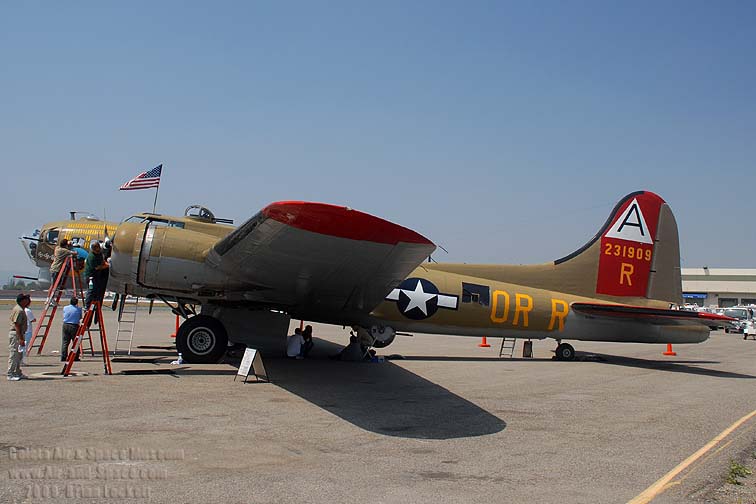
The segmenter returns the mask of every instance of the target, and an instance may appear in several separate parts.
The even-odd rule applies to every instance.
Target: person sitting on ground
[[[73,342],[78,331],[80,322],[82,317],[82,311],[78,304],[78,300],[75,296],[71,298],[68,306],[64,307],[63,312],[62,339],[61,343],[60,358],[61,362],[66,361],[69,353],[69,345]],[[76,354],[76,360],[79,360],[81,349]]]
[[[290,336],[287,341],[287,357],[299,359],[303,359],[302,353],[302,349],[304,344],[304,340],[301,328],[296,328],[295,333]]]
[[[370,333],[366,328],[359,326],[353,324],[351,334],[356,336],[361,347],[364,353],[368,351],[371,347],[373,343],[373,338]]]
[[[355,362],[359,362],[365,360],[365,354],[356,336],[351,335],[349,344],[336,355],[332,357],[337,360]]]
[[[78,254],[68,248],[69,244],[68,239],[62,238],[54,250],[52,265],[50,267],[51,282],[54,284],[59,273],[63,268],[65,260],[69,257],[74,257]]]
[[[314,345],[312,334],[313,329],[311,325],[307,325],[302,333],[303,341],[301,352],[302,357],[306,358],[312,349]]]

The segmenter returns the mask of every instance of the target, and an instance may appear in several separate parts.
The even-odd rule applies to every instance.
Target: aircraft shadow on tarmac
[[[701,364],[717,364],[720,362],[714,361],[699,361],[695,360],[677,361],[648,360],[628,357],[599,354],[590,354],[598,357],[597,361],[606,364],[657,370],[673,372],[695,374],[705,376],[724,378],[749,379],[755,379],[756,376],[732,372],[718,370],[700,367]]]
[[[514,357],[510,358],[499,358],[495,356],[483,357],[459,356],[419,356],[415,355],[409,356],[401,356],[401,360],[412,361],[419,361],[442,362],[446,361],[451,362],[491,362],[499,365],[503,362],[517,362],[521,361],[526,362],[542,362],[551,361],[554,359],[546,358],[518,358]]]
[[[365,430],[389,436],[425,439],[446,439],[472,437],[496,433],[506,428],[505,422],[471,402],[438,385],[387,361],[380,363],[358,363],[329,360],[328,356],[337,353],[343,347],[315,337],[315,347],[306,360],[297,360],[265,355],[264,362],[273,384]],[[190,369],[179,374],[193,374]],[[238,365],[238,360],[228,362]]]

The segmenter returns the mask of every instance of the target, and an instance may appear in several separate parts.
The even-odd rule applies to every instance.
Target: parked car
[[[738,306],[727,308],[723,311],[723,315],[737,319],[737,321],[732,323],[732,327],[726,327],[725,332],[729,333],[733,332],[743,334],[745,339],[749,336],[756,338],[756,317],[754,307]]]

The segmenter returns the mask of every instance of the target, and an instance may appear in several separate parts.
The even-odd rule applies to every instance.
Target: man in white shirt
[[[294,334],[289,337],[287,343],[287,357],[299,359],[303,359],[303,356],[301,355],[302,347],[304,340],[301,329],[297,328]]]
[[[24,354],[22,358],[22,365],[28,365],[27,359],[30,349],[29,343],[31,342],[33,331],[34,323],[37,321],[31,309],[27,306],[24,310],[27,317],[27,330],[25,334],[25,349]]]

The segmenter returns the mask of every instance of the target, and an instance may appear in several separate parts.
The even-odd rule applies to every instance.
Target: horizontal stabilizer
[[[572,303],[572,309],[577,313],[593,316],[624,319],[663,325],[691,323],[712,326],[729,324],[737,319],[721,315],[705,312],[698,312],[682,310],[663,309],[623,305],[585,303]]]

